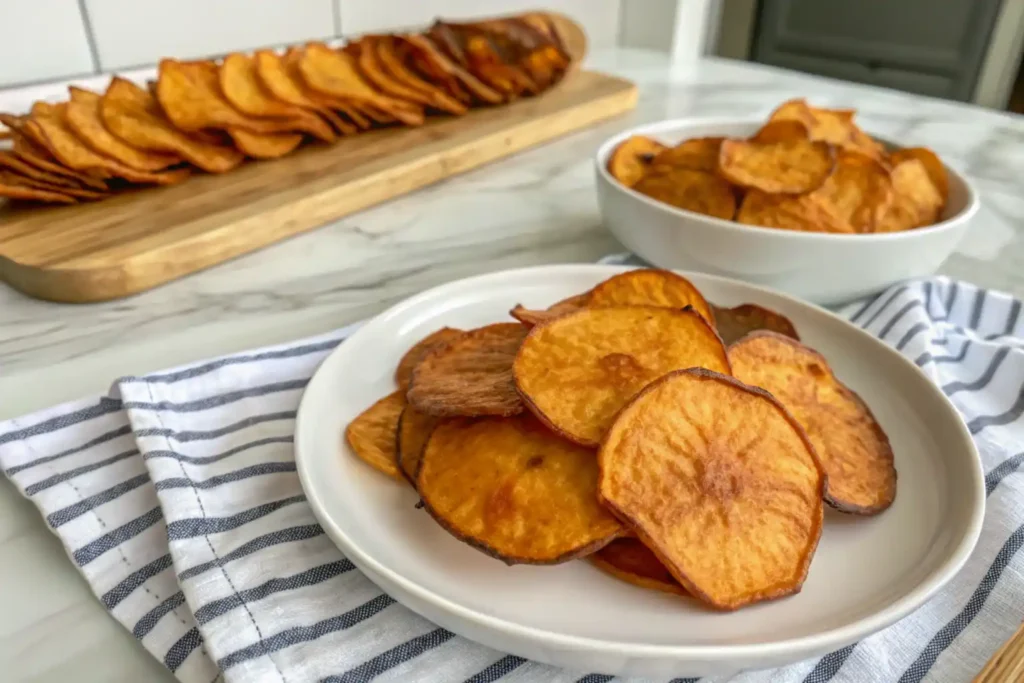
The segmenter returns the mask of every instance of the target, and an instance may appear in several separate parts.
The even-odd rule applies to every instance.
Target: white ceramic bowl
[[[947,166],[950,188],[949,201],[940,221],[932,226],[898,233],[853,235],[803,232],[749,226],[680,209],[646,197],[620,184],[607,172],[607,161],[613,150],[631,135],[645,135],[671,145],[690,138],[708,136],[749,136],[763,124],[763,119],[676,119],[635,127],[607,140],[599,149],[595,159],[598,201],[605,226],[631,251],[658,267],[700,271],[768,286],[818,304],[838,304],[881,291],[896,282],[934,273],[964,236],[979,206],[978,196],[968,180]]]

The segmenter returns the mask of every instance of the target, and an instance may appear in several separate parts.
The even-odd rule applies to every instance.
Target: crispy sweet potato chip
[[[0,176],[4,177],[6,185],[59,193],[80,200],[97,200],[110,196],[109,192],[104,192],[91,189],[86,189],[79,186],[56,185],[45,181],[26,176],[0,168]]]
[[[664,145],[648,137],[636,135],[629,138],[618,145],[610,157],[607,164],[608,172],[617,180],[628,187],[635,185],[650,166],[653,160],[665,149]]]
[[[104,124],[111,133],[133,147],[146,150],[178,154],[202,170],[212,173],[226,172],[238,166],[244,159],[243,155],[233,148],[197,140],[194,135],[184,133],[176,129],[164,116],[153,96],[148,91],[125,79],[114,77],[100,103],[100,113]]]
[[[751,190],[746,193],[735,219],[739,223],[764,227],[803,231],[853,234],[854,230],[849,223],[841,219],[830,205],[816,199],[813,193],[802,195],[774,195],[756,190]]]
[[[729,365],[723,344],[704,318],[692,308],[678,309],[643,306],[610,306],[585,309],[559,317],[533,328],[518,352],[513,369],[516,387],[531,411],[558,433],[577,443],[592,447],[599,444],[619,410],[650,382],[678,368],[704,367],[728,373]]]
[[[764,144],[811,139],[807,128],[801,121],[784,119],[782,120],[771,120],[761,127],[750,139],[756,142]]]
[[[471,98],[483,103],[494,105],[504,103],[504,96],[471,74],[462,66],[448,57],[427,37],[417,34],[408,34],[403,37],[410,48],[413,59],[422,73],[432,82],[441,84],[449,93],[458,98],[464,92]]]
[[[100,191],[105,191],[107,187],[103,180],[62,166],[50,153],[46,148],[32,141],[23,131],[25,126],[28,122],[26,117],[15,117],[0,112],[0,122],[10,127],[14,136],[11,151],[18,160],[34,168],[49,174],[59,176],[81,185]]]
[[[897,478],[892,451],[887,437],[867,406],[857,395],[836,378],[827,362],[820,354],[790,338],[770,332],[763,331],[751,334],[730,347],[729,354],[736,378],[769,391],[787,408],[806,431],[828,476],[827,502],[840,511],[864,515],[877,514],[890,506],[896,496]]]
[[[400,389],[407,390],[412,378],[413,371],[417,364],[432,351],[441,347],[463,334],[462,330],[448,327],[444,327],[428,335],[418,342],[405,353],[398,363],[395,375],[395,380]]]
[[[705,137],[686,140],[673,147],[664,149],[651,160],[650,167],[655,169],[670,168],[683,168],[710,173],[716,172],[717,168],[721,144],[725,138],[719,137]]]
[[[614,276],[598,284],[590,293],[587,302],[587,306],[613,306],[632,305],[655,306],[671,308],[683,308],[689,305],[709,323],[714,327],[715,319],[711,307],[697,288],[687,279],[669,270],[644,268],[627,271]]]
[[[898,166],[903,162],[910,159],[916,159],[920,161],[932,183],[941,196],[943,205],[948,201],[949,191],[949,181],[945,166],[932,149],[921,147],[914,148],[904,148],[894,151],[890,156],[890,162],[894,168]]]
[[[893,200],[893,185],[889,170],[878,161],[856,152],[840,150],[837,156],[836,165],[831,175],[813,194],[815,199],[829,206],[839,219],[849,224],[853,232],[864,233],[874,232],[876,227],[882,220]]]
[[[589,559],[596,567],[624,581],[644,588],[682,595],[688,594],[653,552],[636,538],[618,538],[591,555]]]
[[[820,186],[831,174],[835,161],[831,147],[826,142],[804,139],[793,139],[776,142],[759,142],[752,140],[726,140],[722,143],[719,160],[719,173],[727,180],[742,187],[775,194],[798,194],[808,192]]]
[[[405,62],[399,54],[399,43],[394,36],[382,36],[374,39],[373,46],[382,69],[401,84],[418,92],[425,98],[424,104],[431,106],[435,109],[457,115],[465,114],[469,110],[464,103],[418,75],[406,66]]]
[[[523,404],[516,390],[512,374],[512,365],[518,350],[529,329],[518,323],[497,323],[465,332],[428,354],[415,366],[407,395],[410,405],[427,414],[445,417],[453,416],[512,415],[522,412]]]
[[[511,316],[526,325],[532,326],[544,323],[556,317],[584,308],[589,301],[589,292],[582,294],[576,295],[560,301],[543,310],[528,309],[518,304],[509,312]]]
[[[302,55],[299,49],[291,49],[284,58],[271,50],[258,50],[254,56],[257,73],[260,81],[275,98],[287,103],[315,113],[327,120],[336,131],[344,135],[349,135],[358,132],[358,127],[351,122],[344,120],[328,105],[319,99],[302,81],[298,71],[298,59]]]
[[[398,421],[407,404],[403,392],[397,391],[379,400],[350,422],[345,431],[345,439],[356,455],[373,468],[389,476],[400,479],[403,477],[398,467],[396,454]]]
[[[716,330],[726,346],[730,345],[750,333],[759,330],[769,330],[787,336],[796,340],[800,339],[792,322],[781,314],[766,308],[753,304],[748,303],[729,308],[724,308],[713,306]]]
[[[586,556],[622,534],[622,525],[596,501],[598,469],[593,452],[558,438],[528,413],[511,418],[457,418],[440,422],[429,437],[417,477],[417,488],[428,512],[453,536],[508,564],[556,564]]]
[[[805,579],[821,533],[826,479],[808,437],[793,417],[766,391],[745,385],[731,377],[695,368],[672,373],[651,384],[618,414],[599,452],[599,494],[603,503],[624,519],[688,592],[717,609],[730,610],[752,603],[798,592]]]
[[[770,121],[785,120],[799,121],[806,127],[812,140],[820,140],[852,151],[856,151],[878,160],[882,158],[882,147],[862,131],[854,122],[855,111],[847,109],[827,109],[810,107],[804,99],[794,99],[786,102],[779,106],[770,117]]]
[[[101,94],[72,86],[68,88],[72,99],[66,104],[65,117],[67,125],[76,136],[95,152],[112,158],[130,167],[140,171],[159,171],[183,161],[179,155],[141,150],[127,144],[109,132],[103,124],[100,112]]]
[[[425,446],[431,434],[441,418],[424,414],[407,405],[402,412],[398,422],[397,431],[397,464],[403,476],[415,487],[420,464]]]
[[[641,178],[633,187],[635,191],[675,207],[726,220],[733,218],[736,208],[736,199],[730,183],[715,174],[683,168],[671,168],[664,167],[657,169],[653,168]]]
[[[896,165],[891,172],[893,188],[893,198],[890,206],[876,227],[876,232],[891,232],[916,228],[934,224],[939,218],[943,205],[942,196],[933,183],[923,163],[917,158],[907,158]]]
[[[272,159],[284,156],[295,150],[302,143],[303,135],[295,133],[281,133],[271,134],[255,133],[243,129],[229,128],[227,130],[238,149],[250,157],[258,159]]]
[[[41,181],[56,187],[66,187],[70,188],[79,187],[76,181],[66,176],[42,170],[26,162],[9,150],[0,150],[0,170],[6,169],[14,172],[21,176]]]
[[[57,190],[45,190],[33,186],[20,176],[12,172],[0,170],[0,197],[6,197],[10,199],[45,202],[64,204],[75,204],[77,200],[65,192]]]

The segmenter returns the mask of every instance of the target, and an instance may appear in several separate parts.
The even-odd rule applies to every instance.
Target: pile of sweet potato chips
[[[814,108],[800,98],[779,105],[765,124],[749,139],[714,137],[694,138],[670,147],[645,136],[633,136],[619,145],[609,159],[608,170],[618,181],[640,193],[677,208],[753,226],[841,234],[889,233],[932,225],[939,220],[948,199],[949,185],[945,167],[933,150],[921,147],[890,151],[862,131],[854,121],[855,111]]]
[[[69,101],[58,103],[36,102],[28,115],[0,114],[0,139],[12,138],[10,149],[0,147],[0,198],[62,204],[102,199],[132,185],[168,185],[182,182],[193,172],[222,173],[234,169],[248,159],[270,159],[286,156],[308,141],[328,144],[368,129],[392,125],[420,126],[428,115],[463,115],[474,107],[498,105],[542,93],[560,81],[573,64],[556,27],[546,13],[528,13],[512,17],[469,23],[438,22],[422,33],[364,36],[337,49],[316,41],[282,53],[262,49],[254,54],[233,53],[218,61],[161,60],[157,79],[145,87],[116,76],[103,94],[76,87],[69,88]]]
[[[554,564],[585,558],[610,575],[636,585],[694,598],[711,608],[726,610],[799,592],[822,534],[824,503],[853,516],[883,512],[895,500],[897,476],[889,440],[865,403],[835,376],[824,357],[800,342],[795,326],[783,315],[752,303],[725,309],[708,302],[690,281],[667,270],[641,269],[624,272],[542,311],[515,306],[509,320],[470,330],[440,328],[409,349],[395,370],[396,389],[350,422],[344,436],[354,454],[370,466],[415,488],[427,513],[456,538],[508,564]]]

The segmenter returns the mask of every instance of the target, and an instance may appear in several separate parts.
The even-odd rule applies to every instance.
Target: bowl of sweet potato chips
[[[838,303],[878,291],[902,279],[930,274],[946,259],[964,235],[979,204],[970,182],[945,164],[935,151],[923,146],[901,147],[868,134],[858,126],[855,110],[817,108],[801,98],[781,103],[767,118],[732,120],[693,119],[665,121],[628,130],[603,144],[596,156],[598,199],[605,224],[623,244],[657,266],[698,270],[768,285],[818,303]]]

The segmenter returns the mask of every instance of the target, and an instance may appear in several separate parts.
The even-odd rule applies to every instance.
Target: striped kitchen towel
[[[585,671],[563,671],[477,645],[424,620],[390,598],[356,570],[324,534],[307,506],[295,470],[291,440],[300,394],[319,363],[353,328],[326,336],[141,377],[119,379],[109,396],[72,403],[0,424],[0,465],[19,490],[35,503],[105,607],[184,683],[279,681],[506,681],[510,683],[601,682],[612,677]],[[901,284],[873,299],[842,308],[841,313],[910,357],[956,403],[978,444],[986,473],[988,509],[978,548],[960,574],[927,605],[891,628],[825,657],[766,672],[748,672],[730,679],[742,683],[968,682],[1024,617],[1024,476],[1019,472],[1024,456],[1024,323],[1019,299],[947,279],[937,278]]]

